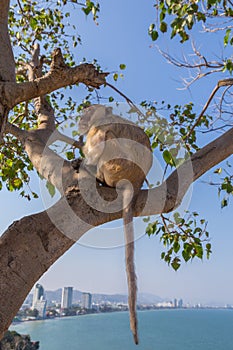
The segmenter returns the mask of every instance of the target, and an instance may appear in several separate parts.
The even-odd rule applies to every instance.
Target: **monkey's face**
[[[89,107],[84,109],[84,111],[83,111],[80,119],[78,125],[78,129],[80,134],[83,135],[87,134],[87,133],[90,128],[89,124],[90,124],[91,117],[93,113],[93,108],[91,108],[92,106]]]
[[[102,105],[92,105],[84,109],[81,117],[79,121],[78,128],[81,135],[83,135],[87,134],[91,127],[94,123],[98,123],[98,120],[102,120],[104,118],[110,107],[106,107]]]

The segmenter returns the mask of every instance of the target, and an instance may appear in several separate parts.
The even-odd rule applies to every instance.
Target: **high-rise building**
[[[35,309],[39,310],[38,311],[38,316],[41,318],[45,318],[46,316],[46,309],[47,301],[48,300],[42,299],[38,301],[37,301],[35,305]]]
[[[73,287],[64,287],[62,290],[62,296],[61,305],[61,309],[67,309],[71,307],[72,305],[73,291]]]
[[[183,306],[183,300],[181,298],[178,302],[178,308],[182,308]]]
[[[44,296],[44,290],[43,286],[38,283],[37,283],[35,287],[33,297],[32,308],[34,308],[34,304],[41,299],[41,296],[43,300]]]
[[[91,309],[92,303],[92,297],[91,293],[82,293],[82,308],[89,309]]]
[[[45,318],[46,314],[46,308],[47,302],[44,297],[44,289],[42,285],[38,284],[36,284],[34,292],[33,297],[32,309],[37,309],[38,311],[38,316],[41,318]]]

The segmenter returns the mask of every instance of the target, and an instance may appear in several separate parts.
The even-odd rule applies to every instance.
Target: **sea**
[[[227,309],[175,309],[171,310],[160,310],[138,311],[139,329],[139,336],[140,344],[135,346],[129,327],[129,317],[127,312],[104,313],[70,317],[58,318],[52,320],[34,321],[24,322],[11,326],[11,330],[15,330],[22,334],[29,334],[34,342],[40,340],[40,350],[130,350],[233,350],[233,310]]]

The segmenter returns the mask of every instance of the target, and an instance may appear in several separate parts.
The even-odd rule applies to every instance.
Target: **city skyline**
[[[46,290],[40,285],[43,290],[43,300],[47,301],[52,298],[47,298],[46,293],[56,293],[60,290],[60,297],[55,301],[53,297],[53,303],[56,301],[60,306],[61,310],[64,309],[69,308],[73,305],[80,303],[81,307],[86,309],[90,309],[93,304],[97,303],[111,302],[115,303],[122,302],[127,304],[128,300],[128,294],[116,294],[96,293],[92,293],[75,289],[72,287],[61,287],[55,290]],[[147,293],[138,293],[138,305],[146,304],[151,305],[155,305],[158,307],[173,307],[177,308],[188,307],[218,307],[231,308],[233,307],[233,303],[228,303],[220,304],[209,301],[204,303],[200,300],[195,303],[190,302],[186,297],[177,296],[172,298],[155,295]],[[28,305],[28,297],[33,296],[32,307],[33,309],[35,291],[36,287],[29,294],[25,300],[25,305]],[[73,296],[76,292],[80,294],[80,297],[75,299],[73,303]],[[95,301],[97,297],[98,301]],[[37,282],[36,286],[39,285]],[[62,304],[65,303],[66,305]]]

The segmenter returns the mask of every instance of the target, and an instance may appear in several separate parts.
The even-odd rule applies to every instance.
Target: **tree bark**
[[[9,35],[8,30],[8,16],[9,6],[10,0],[0,0],[0,84],[3,82],[11,82],[15,85],[15,63]],[[8,117],[9,109],[6,104],[2,95],[0,99],[0,142],[1,142],[6,123]]]
[[[15,82],[15,64],[10,38],[8,31],[8,16],[10,0],[0,0],[0,44],[1,42],[0,49],[0,81],[9,82]]]
[[[8,328],[13,318],[22,304],[26,296],[30,291],[32,287],[37,280],[49,267],[61,255],[75,242],[61,234],[51,222],[46,212],[38,214],[29,216],[22,219],[12,224],[7,230],[1,238],[0,245],[0,294],[1,298],[0,317],[0,339]]]

